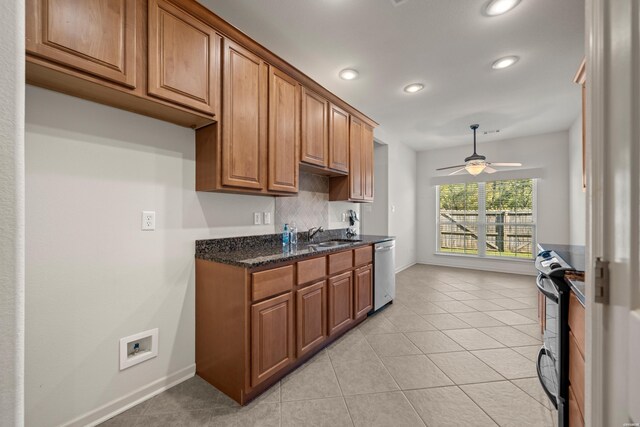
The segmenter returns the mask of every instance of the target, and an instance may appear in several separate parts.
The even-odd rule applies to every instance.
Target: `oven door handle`
[[[542,281],[544,277],[542,274],[538,274],[536,281],[536,284],[540,292],[548,298],[555,303],[558,303],[558,296],[555,294],[547,290],[542,283]]]
[[[545,383],[542,378],[541,367],[541,361],[542,357],[548,355],[547,349],[543,346],[538,353],[536,365],[537,373],[539,380],[544,391],[552,403],[556,410],[558,408],[558,404],[557,397],[549,391]]]

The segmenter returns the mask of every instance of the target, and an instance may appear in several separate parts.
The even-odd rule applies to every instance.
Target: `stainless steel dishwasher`
[[[395,240],[389,240],[375,244],[374,249],[375,256],[374,273],[374,311],[378,310],[385,305],[390,302],[395,298]]]

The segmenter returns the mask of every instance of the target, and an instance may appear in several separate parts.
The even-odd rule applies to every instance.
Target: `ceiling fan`
[[[523,163],[496,163],[486,162],[486,157],[482,155],[477,154],[476,149],[476,132],[479,127],[479,124],[474,124],[469,127],[473,130],[474,138],[474,150],[473,154],[465,159],[465,164],[461,165],[452,166],[436,169],[438,171],[452,169],[458,169],[448,175],[454,175],[466,170],[470,174],[474,176],[478,175],[483,172],[491,174],[498,171],[492,167],[494,166],[499,167],[521,167]]]

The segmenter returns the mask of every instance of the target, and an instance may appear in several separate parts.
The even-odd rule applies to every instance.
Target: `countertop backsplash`
[[[276,232],[281,231],[284,224],[295,222],[299,231],[305,231],[312,227],[322,226],[326,229],[345,228],[349,226],[348,221],[342,221],[342,213],[353,208],[360,216],[360,207],[358,203],[342,202],[329,202],[329,181],[328,177],[300,171],[299,180],[299,191],[297,197],[277,197],[275,201],[275,208],[274,223]],[[360,224],[356,223],[356,228],[360,229]]]

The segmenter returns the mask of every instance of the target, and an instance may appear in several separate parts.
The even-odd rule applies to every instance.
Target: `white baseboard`
[[[180,383],[189,379],[195,375],[195,363],[189,366],[140,388],[125,396],[116,399],[102,406],[84,414],[62,425],[65,427],[95,426],[127,410],[136,405],[145,401],[170,388]]]
[[[427,262],[419,262],[416,264],[430,265],[434,266],[447,267],[494,272],[516,274],[536,276],[535,269],[526,266],[526,264],[515,266],[507,266],[509,265],[501,266],[495,265],[485,266],[477,264],[478,265],[469,265],[459,261],[460,260],[451,260],[443,259],[445,260],[435,262],[431,261]]]
[[[418,263],[414,262],[407,265],[397,268],[396,267],[395,273],[397,274],[404,270],[405,270],[417,264]]]

